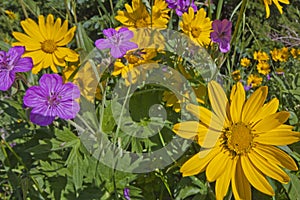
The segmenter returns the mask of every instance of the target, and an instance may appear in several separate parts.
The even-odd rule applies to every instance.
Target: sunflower
[[[267,19],[270,15],[270,10],[269,5],[272,5],[272,1],[274,3],[281,14],[283,13],[282,8],[282,6],[278,3],[280,2],[285,4],[289,4],[289,0],[263,0],[264,2],[265,7],[266,11],[266,17]]]
[[[210,34],[212,31],[212,22],[210,18],[206,17],[206,13],[204,9],[202,8],[198,10],[196,14],[194,14],[194,10],[191,6],[188,11],[188,13],[184,13],[182,16],[182,21],[180,22],[180,26],[184,33],[190,37],[193,41],[201,45],[202,46],[209,45],[210,41]]]
[[[74,51],[66,47],[65,46],[73,39],[76,28],[75,26],[68,30],[68,22],[66,19],[61,26],[61,20],[59,17],[54,23],[54,17],[50,13],[47,17],[46,22],[44,16],[40,15],[38,19],[39,24],[29,18],[21,22],[21,25],[24,30],[26,34],[18,32],[13,32],[13,36],[19,41],[14,43],[13,42],[13,46],[25,46],[26,50],[24,56],[29,57],[33,59],[34,66],[31,73],[37,74],[42,68],[46,68],[50,67],[53,72],[58,73],[56,66],[66,66],[66,61],[70,62],[74,62],[78,61],[78,54]]]
[[[225,93],[220,85],[214,81],[208,83],[208,96],[210,100],[213,112],[203,107],[190,104],[187,106],[187,110],[197,117],[201,121],[189,121],[176,124],[173,129],[175,133],[186,138],[197,138],[198,143],[206,150],[201,151],[184,163],[180,170],[183,176],[190,176],[195,175],[206,170],[206,176],[208,181],[212,182],[216,181],[215,189],[216,195],[216,199],[223,199],[228,190],[230,183],[235,199],[251,200],[251,185],[258,190],[265,194],[273,196],[274,192],[272,187],[266,177],[272,178],[282,183],[288,183],[290,179],[288,175],[280,168],[282,167],[291,170],[298,170],[297,165],[291,157],[275,146],[291,144],[300,140],[300,133],[292,131],[293,126],[283,125],[289,119],[289,112],[284,111],[276,112],[280,102],[275,98],[265,104],[264,103],[267,97],[268,87],[263,86],[258,89],[246,100],[245,90],[240,82],[233,86],[229,102]]]

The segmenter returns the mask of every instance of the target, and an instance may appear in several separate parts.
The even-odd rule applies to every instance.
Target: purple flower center
[[[10,61],[10,60],[9,56],[6,56],[6,54],[2,53],[0,55],[0,73],[3,72],[9,71],[13,68],[13,64],[12,66],[9,61]]]
[[[60,103],[62,98],[59,94],[60,93],[52,92],[51,92],[47,99],[47,103],[46,103],[48,107],[48,109],[57,107]]]

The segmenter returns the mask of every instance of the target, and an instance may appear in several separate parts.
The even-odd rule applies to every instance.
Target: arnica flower
[[[250,74],[250,75],[247,80],[247,85],[252,87],[254,88],[260,86],[262,82],[263,78],[255,74]]]
[[[195,15],[193,8],[189,7],[188,13],[183,13],[182,17],[182,21],[180,22],[180,26],[184,33],[190,37],[195,43],[197,43],[202,46],[209,45],[211,40],[210,39],[210,33],[212,32],[211,27],[212,29],[212,22],[207,16],[206,18],[206,13],[204,9],[202,7]]]
[[[290,52],[291,54],[294,59],[296,59],[299,55],[300,57],[300,49],[292,48],[291,47]]]
[[[13,12],[9,10],[5,10],[5,14],[7,14],[10,19],[15,20],[17,19],[17,15]]]
[[[24,102],[25,106],[32,108],[30,115],[30,120],[34,123],[41,126],[45,126],[51,124],[55,119],[57,117],[64,119],[72,119],[76,116],[80,109],[79,104],[74,100],[80,97],[80,91],[78,87],[72,83],[63,83],[62,77],[56,74],[44,74],[39,81],[39,86],[33,86],[28,89],[25,94],[24,98]]]
[[[270,10],[269,5],[272,5],[272,1],[274,3],[281,14],[283,13],[282,6],[278,3],[280,2],[285,4],[289,4],[289,0],[263,0],[264,2],[265,7],[266,11],[266,17],[267,19],[270,15]]]
[[[236,70],[232,72],[231,75],[233,79],[233,80],[237,81],[241,80],[240,70]]]
[[[212,182],[216,181],[215,187],[216,199],[223,199],[227,193],[230,183],[235,199],[240,199],[251,200],[251,185],[261,192],[271,196],[276,195],[266,176],[285,184],[289,182],[290,178],[281,168],[286,168],[290,170],[298,170],[296,163],[290,156],[275,146],[287,145],[300,141],[300,133],[292,131],[293,126],[283,124],[289,119],[289,112],[283,111],[277,112],[279,101],[275,98],[268,103],[264,103],[267,97],[269,87],[263,86],[256,90],[247,101],[243,85],[239,82],[233,86],[229,100],[220,85],[214,81],[208,83],[208,94],[213,112],[204,107],[191,104],[187,105],[187,110],[199,119],[199,121],[189,121],[180,123],[175,125],[173,130],[179,135],[186,138],[192,138],[196,137],[199,144],[206,149],[201,151],[184,163],[180,170],[183,176],[191,176],[206,171],[207,181]]]
[[[230,49],[231,32],[232,24],[233,23],[226,19],[222,20],[214,20],[212,24],[213,33],[212,31],[210,34],[211,40],[214,42],[219,44],[219,48],[222,53],[225,53],[229,51]]]
[[[256,66],[259,73],[265,75],[269,74],[271,70],[269,63],[265,61],[260,61],[262,62],[259,62]]]
[[[138,45],[133,42],[130,42],[130,39],[133,38],[133,32],[129,30],[125,27],[121,27],[118,31],[114,30],[116,29],[110,28],[103,30],[103,33],[106,37],[106,39],[100,39],[96,40],[95,44],[97,48],[102,50],[105,49],[110,48],[111,55],[115,58],[120,58],[124,56],[128,50],[134,49],[138,47]]]
[[[166,0],[167,4],[168,2],[168,7],[172,9],[175,9],[176,13],[178,16],[182,16],[183,13],[188,11],[189,7],[192,7],[194,10],[195,13],[197,10],[197,8],[195,4],[194,5],[194,0]]]
[[[270,52],[273,60],[276,61],[283,62],[287,62],[287,61],[289,57],[289,51],[287,47],[282,47],[284,48],[280,49],[275,48],[271,51]]]
[[[254,60],[261,61],[266,61],[270,59],[267,53],[262,51],[255,51],[253,55],[254,59]]]
[[[0,90],[5,91],[9,89],[12,85],[15,79],[15,74],[18,72],[26,72],[31,70],[33,66],[33,63],[31,58],[27,57],[22,58],[22,56],[25,50],[25,48],[21,46],[18,46],[10,48],[8,52],[2,51],[0,51]]]
[[[118,11],[117,16],[114,18],[130,29],[133,28],[142,28],[149,27],[162,28],[166,28],[169,20],[169,18],[168,14],[169,10],[167,7],[167,3],[163,0],[156,0],[151,8],[151,13],[148,12],[146,7],[141,0],[133,0],[132,2],[132,6],[128,5],[130,4],[125,4],[126,11]]]
[[[246,68],[249,67],[251,63],[250,59],[246,58],[242,58],[240,63],[242,64],[240,65]]]
[[[66,66],[66,62],[78,62],[78,54],[74,51],[64,46],[66,46],[73,39],[76,28],[75,26],[68,31],[68,22],[66,19],[61,26],[61,20],[59,17],[54,23],[54,19],[53,15],[49,14],[45,22],[44,16],[40,15],[38,18],[39,24],[29,18],[23,21],[21,21],[21,25],[24,30],[26,34],[18,32],[13,32],[13,36],[20,42],[13,43],[13,46],[25,46],[26,51],[24,55],[32,58],[34,66],[32,70],[32,73],[36,74],[44,68],[50,67],[54,73],[58,73],[56,66],[60,66],[62,67]]]

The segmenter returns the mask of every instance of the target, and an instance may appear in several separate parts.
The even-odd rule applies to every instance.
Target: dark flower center
[[[44,52],[52,54],[56,49],[57,47],[56,43],[52,40],[47,40],[42,43],[41,44],[41,48]]]
[[[14,67],[9,64],[9,57],[3,56],[1,56],[0,61],[0,72],[9,71]]]
[[[59,105],[62,98],[58,93],[52,92],[51,93],[49,97],[48,95],[47,102],[48,109],[55,107],[57,107]]]

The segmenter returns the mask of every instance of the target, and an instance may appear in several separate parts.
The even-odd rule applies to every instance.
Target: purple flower
[[[21,46],[18,46],[10,48],[8,52],[2,51],[0,51],[0,90],[5,91],[9,89],[13,83],[15,79],[15,74],[18,72],[26,72],[31,70],[33,66],[33,63],[31,58],[27,57],[23,58],[21,57],[25,50],[25,48]]]
[[[124,194],[124,196],[126,200],[130,200],[129,191],[130,191],[129,188],[125,188],[123,192]]]
[[[33,86],[28,89],[25,94],[24,98],[24,102],[25,106],[32,108],[30,115],[30,119],[32,122],[41,126],[45,126],[51,124],[57,116],[63,119],[74,119],[80,108],[78,103],[74,100],[80,97],[80,91],[78,87],[72,83],[63,83],[62,77],[56,74],[44,74],[39,81],[39,86]]]
[[[175,9],[178,16],[182,16],[183,13],[188,11],[189,7],[192,7],[194,10],[195,13],[197,10],[197,8],[195,4],[194,5],[194,0],[166,0],[167,4],[168,2],[168,7],[172,9]]]
[[[138,47],[137,43],[131,42],[130,43],[130,39],[133,38],[133,32],[129,30],[125,27],[121,27],[118,31],[114,30],[116,29],[110,28],[103,30],[103,33],[106,37],[106,39],[100,39],[96,40],[95,45],[97,48],[102,50],[108,48],[112,49],[110,51],[111,55],[115,58],[120,58],[124,56],[128,50],[134,49]]]
[[[252,84],[248,85],[245,85],[244,87],[245,91],[248,91],[252,88]]]
[[[232,26],[232,22],[231,22],[226,19],[225,19],[221,21],[219,20],[214,20],[212,24],[213,31],[210,35],[212,41],[219,44],[219,48],[222,53],[225,53],[229,51],[230,49],[231,31]]]

